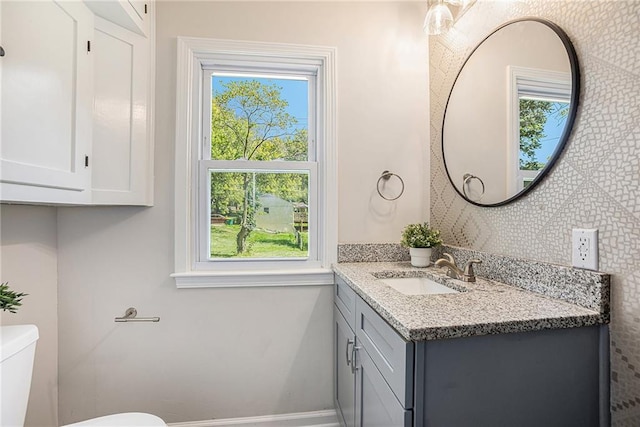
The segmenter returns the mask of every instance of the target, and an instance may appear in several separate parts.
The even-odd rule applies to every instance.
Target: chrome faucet
[[[459,280],[462,280],[466,282],[475,282],[476,280],[475,273],[473,268],[473,264],[479,264],[483,261],[476,259],[472,259],[468,261],[465,265],[464,270],[458,268],[454,259],[449,253],[443,253],[444,258],[440,258],[434,264],[440,267],[448,267],[447,275],[452,278]]]

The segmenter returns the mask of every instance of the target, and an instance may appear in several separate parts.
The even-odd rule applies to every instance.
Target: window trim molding
[[[337,145],[336,106],[336,48],[331,47],[184,37],[177,37],[176,76],[176,106],[174,222],[174,273],[170,275],[175,279],[177,288],[329,285],[333,283],[331,264],[336,263],[337,249]],[[324,190],[320,196],[318,213],[324,225],[320,233],[323,244],[318,258],[323,262],[321,268],[262,270],[204,271],[196,269],[197,242],[194,227],[198,217],[193,199],[194,185],[198,179],[198,147],[201,140],[201,128],[194,119],[202,102],[200,92],[196,91],[201,83],[198,78],[203,64],[208,65],[220,55],[230,59],[252,57],[256,62],[285,61],[294,64],[319,64],[318,78],[321,83],[318,94],[318,115],[323,118],[318,130],[325,147],[319,154],[318,180]]]

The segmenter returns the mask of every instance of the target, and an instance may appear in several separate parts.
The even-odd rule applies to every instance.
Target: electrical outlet
[[[582,268],[592,270],[598,270],[598,229],[572,229],[572,263],[574,267]]]

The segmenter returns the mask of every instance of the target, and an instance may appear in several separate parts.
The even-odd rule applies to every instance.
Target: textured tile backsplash
[[[518,2],[478,1],[456,24],[453,30],[441,37],[430,37],[431,145],[431,225],[440,229],[446,243],[482,251],[566,265],[571,263],[571,228],[586,227],[599,229],[600,270],[611,274],[612,305],[611,309],[612,419],[615,427],[640,425],[640,202],[638,186],[640,182],[640,0],[606,1],[576,1],[523,0]],[[526,197],[507,206],[496,208],[480,208],[466,202],[455,193],[447,178],[441,153],[441,125],[447,98],[460,67],[473,48],[496,27],[507,21],[527,16],[542,17],[558,24],[567,32],[577,51],[581,71],[582,87],[578,116],[570,139],[561,158],[547,178]]]

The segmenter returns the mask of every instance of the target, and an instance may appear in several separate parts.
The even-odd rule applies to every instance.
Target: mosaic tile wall
[[[431,223],[440,229],[447,243],[483,251],[568,265],[571,261],[570,245],[572,227],[599,228],[600,269],[612,275],[611,372],[611,404],[613,425],[617,427],[640,426],[640,93],[640,0],[603,1],[585,0],[523,0],[515,2],[480,0],[461,17],[452,31],[442,36],[430,38],[431,142]],[[548,19],[560,25],[570,37],[578,54],[582,76],[582,91],[576,125],[563,155],[550,175],[524,199],[500,208],[480,208],[465,202],[452,188],[447,178],[440,149],[441,127],[447,97],[457,73],[473,47],[501,23],[524,16],[535,16]]]

